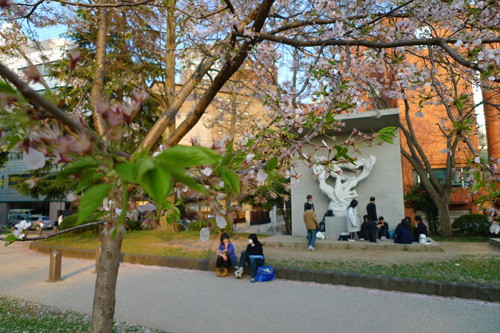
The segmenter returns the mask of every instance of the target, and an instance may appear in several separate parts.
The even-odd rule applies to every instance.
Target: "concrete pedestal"
[[[325,218],[326,238],[330,240],[338,240],[339,236],[342,232],[347,232],[347,217],[345,216],[338,217],[336,216],[326,216]]]

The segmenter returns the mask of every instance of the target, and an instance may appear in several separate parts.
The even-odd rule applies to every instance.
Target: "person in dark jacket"
[[[364,215],[363,218],[363,222],[361,226],[361,231],[357,233],[361,241],[362,240],[368,240],[371,242],[377,242],[376,240],[377,226],[375,222],[369,219],[368,215]]]
[[[397,227],[395,232],[394,241],[395,243],[404,244],[412,244],[411,225],[407,219],[402,219],[400,224]]]
[[[377,213],[376,208],[375,201],[375,197],[372,196],[370,199],[370,202],[366,207],[368,217],[370,220],[375,222],[378,221]]]
[[[314,204],[312,201],[313,198],[310,194],[306,196],[307,201],[304,204],[304,213],[308,208],[306,207],[311,207],[308,209],[312,209],[310,210],[315,211]]]
[[[426,225],[423,223],[422,218],[420,215],[416,215],[418,216],[415,216],[415,220],[417,224],[417,225],[413,230],[413,240],[417,242],[419,241],[420,234],[424,234],[426,236],[428,235],[428,231]]]
[[[265,261],[263,253],[263,245],[259,242],[256,234],[250,234],[248,239],[249,243],[246,250],[242,251],[239,265],[237,270],[242,272],[239,274],[243,274],[245,264],[248,264],[250,267],[251,283],[255,282],[258,267],[263,266]]]
[[[377,223],[379,238],[382,240],[386,240],[387,238],[391,238],[389,236],[389,225],[385,220],[383,216],[381,216],[380,215],[378,225]]]

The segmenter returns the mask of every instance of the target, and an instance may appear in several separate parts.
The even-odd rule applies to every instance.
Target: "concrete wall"
[[[398,136],[394,139],[394,144],[385,143],[381,146],[367,147],[362,147],[362,158],[366,158],[371,154],[377,157],[376,162],[370,175],[359,183],[356,188],[358,195],[358,213],[361,217],[366,214],[366,207],[371,196],[376,196],[377,214],[384,217],[389,224],[390,230],[394,230],[397,225],[404,216],[404,200],[402,178],[402,172],[398,131],[396,131]],[[329,202],[328,197],[320,191],[318,181],[313,179],[313,171],[303,162],[299,160],[296,171],[302,175],[302,179],[297,187],[292,188],[291,198],[292,202],[292,236],[306,236],[306,231],[303,219],[303,207],[307,194],[312,194],[316,213],[320,221],[326,212]],[[337,142],[342,142],[347,138],[348,133],[337,134]],[[316,156],[327,156],[326,148],[315,153]],[[322,137],[314,139],[315,144],[321,145],[321,140],[329,141]],[[328,231],[327,223],[327,235],[332,240],[332,236]],[[330,186],[334,180],[330,178]],[[388,126],[393,126],[389,121]],[[347,231],[347,226],[342,227]],[[376,130],[386,126],[380,126]]]

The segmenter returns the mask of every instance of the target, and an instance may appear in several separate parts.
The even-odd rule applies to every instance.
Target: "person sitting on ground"
[[[387,222],[385,222],[385,220],[383,216],[381,216],[380,215],[378,225],[377,223],[379,238],[382,240],[386,240],[387,238],[391,238],[389,236],[389,226]]]
[[[255,282],[258,267],[263,266],[265,261],[263,253],[263,245],[259,242],[256,234],[250,234],[248,238],[249,243],[246,250],[242,251],[240,261],[237,270],[243,274],[245,264],[248,264],[250,267],[251,283]]]
[[[420,234],[424,234],[426,236],[428,235],[428,231],[426,225],[423,223],[422,218],[420,215],[415,216],[415,218],[417,225],[413,231],[413,240],[417,242],[419,241]]]
[[[237,264],[237,257],[235,253],[233,244],[230,241],[229,236],[224,232],[220,237],[220,243],[217,251],[216,270],[216,276],[225,277],[229,275],[229,266]],[[224,266],[224,271],[221,275],[221,266]]]
[[[371,239],[371,235],[373,227],[373,222],[369,219],[368,215],[364,215],[363,217],[363,221],[361,225],[361,229],[358,233],[359,240],[364,241],[364,240],[368,240],[372,241]]]
[[[404,244],[412,244],[411,225],[406,218],[401,220],[401,222],[397,227],[395,232],[394,241],[395,243]]]
[[[307,231],[308,247],[307,249],[310,251],[314,251],[315,250],[314,245],[315,244],[317,228],[319,228],[318,219],[315,213],[312,209],[312,205],[307,203],[306,203],[304,215],[304,222],[306,226]]]
[[[357,200],[353,199],[348,207],[346,211],[347,217],[347,229],[350,234],[350,238],[347,240],[352,241],[354,241],[354,234],[355,232],[359,232],[361,230],[357,214],[356,208],[358,204]]]

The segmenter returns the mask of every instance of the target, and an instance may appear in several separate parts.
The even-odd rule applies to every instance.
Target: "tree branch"
[[[105,146],[99,136],[88,128],[84,126],[78,121],[70,117],[62,110],[29,87],[29,85],[22,81],[17,75],[12,72],[4,65],[0,62],[0,75],[13,84],[19,91],[31,104],[40,109],[41,109],[49,114],[55,119],[65,125],[75,133],[82,132],[86,134],[95,142],[99,142],[101,149],[105,150]]]
[[[34,237],[25,238],[21,240],[17,240],[20,241],[27,241],[42,240],[46,240],[55,236],[70,232],[76,230],[95,225],[103,224],[108,222],[108,220],[102,220],[94,222],[93,222],[66,229],[63,230],[46,236]]]

